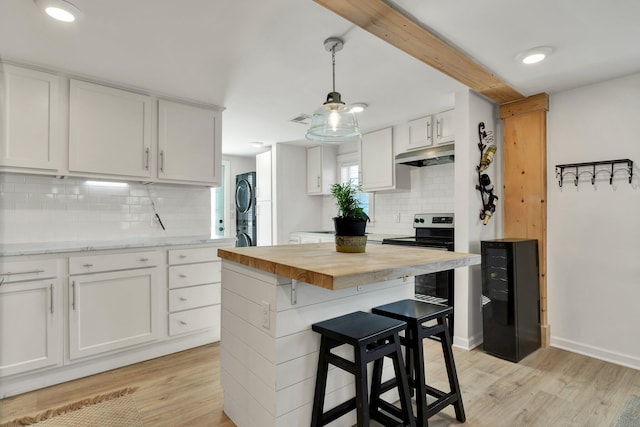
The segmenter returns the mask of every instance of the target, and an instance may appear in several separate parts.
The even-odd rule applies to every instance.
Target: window
[[[347,161],[339,163],[340,173],[340,182],[343,183],[349,182],[355,185],[359,185],[359,166],[357,162],[350,161]],[[364,210],[373,222],[373,202],[374,198],[372,193],[361,192],[357,194],[356,198],[357,198]]]

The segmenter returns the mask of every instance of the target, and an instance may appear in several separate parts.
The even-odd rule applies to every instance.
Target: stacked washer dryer
[[[256,198],[255,191],[256,175],[255,171],[236,175],[236,190],[235,194],[236,214],[236,227],[237,231],[236,240],[236,247],[255,246],[257,238],[256,231]]]

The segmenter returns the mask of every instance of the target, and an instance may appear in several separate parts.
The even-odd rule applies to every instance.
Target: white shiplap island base
[[[358,310],[370,311],[371,307],[414,296],[414,275],[472,265],[481,263],[478,255],[385,245],[370,245],[363,254],[337,253],[333,243],[223,249],[218,252],[222,262],[221,381],[224,392],[224,411],[238,427],[269,426],[304,426],[310,424],[320,337],[311,330],[311,324]],[[355,395],[353,375],[332,367],[328,376],[325,408],[331,408]],[[354,412],[333,422],[334,426],[353,426],[356,421]],[[344,346],[335,350],[352,361],[352,349]],[[385,363],[385,378],[393,374],[392,363]]]

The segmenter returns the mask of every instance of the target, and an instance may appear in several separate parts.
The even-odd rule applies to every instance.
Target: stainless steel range
[[[414,246],[437,250],[454,251],[454,213],[437,213],[435,214],[416,214],[412,223],[415,230],[415,235],[406,237],[383,239],[383,244]],[[415,298],[436,304],[454,306],[454,270],[448,270],[434,273],[415,276]],[[450,318],[449,325],[451,334],[453,334],[453,318]]]

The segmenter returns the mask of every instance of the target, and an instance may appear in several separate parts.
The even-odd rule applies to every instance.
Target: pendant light
[[[362,134],[358,126],[357,120],[355,115],[351,110],[341,99],[341,95],[335,89],[335,53],[341,50],[344,44],[342,40],[334,37],[324,40],[324,49],[332,53],[333,89],[327,96],[327,100],[319,109],[315,111],[312,117],[310,126],[306,134],[306,138],[310,140],[324,142],[341,142],[350,140],[361,137]]]

